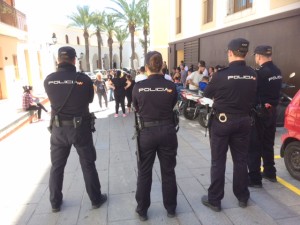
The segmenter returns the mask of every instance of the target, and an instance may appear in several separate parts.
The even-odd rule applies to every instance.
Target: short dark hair
[[[140,67],[140,72],[145,72],[145,67],[143,66]]]

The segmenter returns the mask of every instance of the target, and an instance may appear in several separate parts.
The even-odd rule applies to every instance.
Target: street
[[[132,113],[125,117],[114,118],[114,102],[110,102],[108,110],[99,111],[98,99],[96,95],[94,101],[90,106],[90,111],[96,112],[96,131],[93,136],[98,158],[96,164],[103,192],[108,194],[108,201],[98,209],[92,211],[90,202],[86,193],[81,169],[76,151],[72,149],[66,168],[63,188],[64,200],[60,213],[52,213],[49,198],[48,184],[50,163],[50,135],[46,128],[49,122],[49,116],[43,115],[45,121],[27,125],[0,142],[0,176],[2,180],[0,196],[1,201],[0,210],[0,224],[7,225],[104,225],[165,224],[180,225],[193,225],[232,224],[236,225],[249,224],[260,224],[264,225],[275,224],[299,224],[300,218],[300,182],[291,177],[286,169],[282,158],[276,158],[276,166],[279,183],[273,183],[263,179],[263,189],[250,188],[250,197],[249,206],[243,209],[238,206],[238,202],[232,191],[232,161],[229,151],[226,170],[225,196],[222,202],[222,210],[219,214],[202,205],[201,196],[207,193],[210,182],[210,151],[208,135],[205,137],[205,129],[200,126],[197,120],[190,121],[181,116],[178,137],[179,144],[176,171],[178,190],[178,197],[177,216],[171,219],[167,217],[162,201],[160,169],[157,159],[154,165],[151,198],[151,205],[148,212],[149,221],[140,222],[135,212],[136,202],[135,203],[136,173],[135,142],[132,138],[134,131],[134,117]],[[275,155],[279,155],[281,143],[280,135],[284,132],[284,128],[278,128],[275,143]]]

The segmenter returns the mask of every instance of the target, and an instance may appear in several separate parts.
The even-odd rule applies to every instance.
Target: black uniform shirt
[[[66,119],[71,119],[75,116],[88,116],[89,112],[89,103],[93,102],[94,94],[93,83],[91,79],[86,75],[82,73],[77,73],[74,65],[66,63],[62,63],[58,65],[58,71],[47,76],[44,82],[44,87],[50,101],[51,105],[52,113],[56,113],[63,104],[66,98],[72,87],[74,79],[78,75],[76,84],[72,91],[71,95],[63,108],[59,114],[62,120]]]
[[[173,109],[176,104],[177,100],[177,95],[176,88],[175,84],[171,81],[165,79],[163,75],[159,74],[153,74],[148,77],[148,79],[138,82],[134,85],[132,94],[133,96],[133,106],[137,109],[139,114],[143,119],[143,120],[147,122],[151,121],[166,120],[173,120]]]
[[[263,104],[268,103],[274,106],[277,106],[279,101],[280,93],[282,82],[282,77],[280,69],[279,69],[274,65],[272,61],[270,61],[261,65],[261,67],[256,71],[258,76],[257,79],[258,83],[257,92],[256,104],[262,103]]]
[[[218,113],[230,113],[245,114],[249,113],[251,108],[254,106],[257,86],[256,73],[253,69],[247,66],[246,65],[245,61],[241,60],[242,61],[235,61],[230,63],[228,67],[220,70],[213,75],[212,79],[205,89],[204,94],[205,97],[211,98],[214,100],[213,107]]]

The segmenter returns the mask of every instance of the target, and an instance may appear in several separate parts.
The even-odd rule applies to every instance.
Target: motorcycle
[[[203,96],[199,95],[198,95],[186,89],[182,89],[180,94],[181,96],[181,100],[179,100],[178,104],[178,108],[179,114],[184,116],[185,118],[189,120],[193,120],[197,118],[199,114],[199,112],[197,109],[196,105],[198,101],[197,100]]]
[[[213,100],[209,98],[203,97],[198,99],[197,107],[199,112],[198,121],[201,126],[205,128],[209,127],[208,126],[208,121],[209,115],[212,110]]]
[[[287,82],[282,84],[280,95],[279,103],[276,110],[277,111],[276,126],[279,127],[283,127],[284,123],[285,112],[287,107],[291,101],[292,99],[292,97],[291,97],[285,93],[283,91],[291,88],[295,88],[295,85],[289,84],[289,80],[295,76],[295,72],[294,72],[289,75],[289,78]]]

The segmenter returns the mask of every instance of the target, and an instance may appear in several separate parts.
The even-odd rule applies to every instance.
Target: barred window
[[[234,13],[237,12],[244,10],[248,8],[251,8],[252,6],[252,4],[253,0],[234,0]]]
[[[213,21],[213,0],[204,0],[203,3],[203,16],[204,14],[203,23],[205,24]]]

